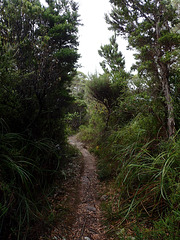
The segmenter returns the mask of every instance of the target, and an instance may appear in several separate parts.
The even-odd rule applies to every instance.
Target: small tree
[[[109,73],[116,72],[124,71],[125,63],[125,62],[124,58],[122,54],[118,49],[118,45],[116,41],[116,37],[115,35],[110,38],[110,43],[103,46],[102,45],[100,49],[98,52],[100,56],[104,58],[104,59],[100,64],[105,73]]]
[[[99,76],[95,75],[92,75],[91,77],[91,81],[88,81],[87,83],[88,91],[90,95],[93,99],[99,103],[104,105],[107,110],[106,127],[108,127],[110,116],[112,113],[113,109],[118,103],[119,97],[123,98],[126,88],[120,81],[118,82],[113,83],[109,74],[104,74]]]

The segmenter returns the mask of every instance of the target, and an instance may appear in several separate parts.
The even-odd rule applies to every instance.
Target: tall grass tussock
[[[180,167],[180,141],[178,132],[175,137],[168,141],[163,139],[161,135],[161,129],[153,115],[145,116],[139,114],[126,125],[120,128],[112,127],[107,131],[98,128],[91,133],[91,138],[87,139],[91,144],[92,150],[98,157],[99,177],[103,180],[111,179],[114,183],[114,187],[116,194],[109,192],[109,200],[105,205],[104,209],[106,213],[107,220],[113,222],[114,227],[111,226],[111,235],[114,230],[116,235],[123,226],[126,226],[127,222],[133,223],[130,228],[137,227],[133,230],[137,239],[178,239],[180,232],[179,227],[180,221],[180,177],[179,173]],[[81,131],[82,139],[89,136],[85,133],[89,131],[90,126]],[[121,233],[121,238],[117,239],[125,239]]]
[[[42,210],[42,206],[45,206],[45,193],[52,182],[57,172],[58,172],[61,160],[60,154],[56,146],[56,144],[49,139],[33,140],[27,139],[26,136],[18,133],[12,133],[8,131],[8,127],[1,120],[0,147],[0,157],[1,161],[0,178],[0,239],[26,239],[30,232],[34,233],[32,228],[35,222],[43,219]]]

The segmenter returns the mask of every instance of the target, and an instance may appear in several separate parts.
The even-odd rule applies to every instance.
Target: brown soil
[[[106,240],[103,227],[101,224],[102,219],[99,207],[100,203],[98,199],[98,190],[99,184],[97,176],[96,169],[95,159],[83,145],[82,143],[78,141],[76,136],[73,136],[68,139],[70,144],[75,146],[79,149],[82,154],[84,161],[84,170],[81,177],[80,186],[79,197],[80,201],[76,215],[76,220],[72,227],[73,235],[68,239],[73,239],[84,240],[82,239],[91,240]]]
[[[76,220],[72,227],[73,234],[70,239],[75,239],[84,240],[82,239],[102,240],[106,239],[104,234],[104,230],[101,224],[101,215],[99,207],[100,203],[97,196],[98,192],[99,183],[97,177],[95,161],[95,158],[91,155],[87,149],[85,149],[82,143],[78,141],[76,136],[73,136],[68,139],[70,144],[75,146],[79,149],[82,154],[84,161],[84,170],[81,177],[79,196],[80,201],[77,212]]]
[[[53,212],[57,219],[56,221],[56,225],[52,225],[47,232],[49,232],[40,237],[39,240],[102,240],[106,240],[105,231],[101,223],[102,222],[102,218],[100,210],[100,202],[98,194],[100,188],[99,183],[97,176],[96,164],[95,159],[84,146],[77,138],[76,136],[69,137],[69,143],[79,149],[82,155],[82,156],[75,159],[67,167],[66,171],[71,173],[68,176],[61,185],[59,190],[57,186],[57,190],[50,200]]]

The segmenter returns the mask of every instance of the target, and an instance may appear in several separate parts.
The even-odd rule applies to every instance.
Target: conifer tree
[[[4,54],[8,53],[6,45],[13,50],[12,57],[13,55],[14,68],[18,74],[10,81],[4,82],[4,86],[13,83],[14,91],[17,93],[21,107],[20,119],[13,120],[22,123],[15,125],[20,129],[13,129],[17,131],[29,131],[36,135],[41,136],[42,133],[46,135],[46,130],[49,129],[49,136],[54,133],[54,129],[58,125],[51,122],[63,118],[63,110],[69,102],[67,87],[70,83],[76,69],[79,56],[77,52],[78,42],[78,27],[79,23],[78,7],[76,3],[72,1],[59,1],[51,0],[47,1],[49,7],[42,7],[38,0],[4,0],[1,5],[0,23],[1,37],[1,51]],[[1,116],[5,118],[6,116]]]

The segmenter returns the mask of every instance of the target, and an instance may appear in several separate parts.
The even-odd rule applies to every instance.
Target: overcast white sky
[[[111,4],[110,6],[109,0],[74,0],[79,3],[79,12],[81,21],[83,25],[79,27],[79,52],[81,55],[79,62],[82,66],[79,70],[86,74],[91,73],[95,73],[95,71],[102,73],[102,70],[99,64],[103,59],[98,55],[98,51],[101,45],[108,44],[109,40],[113,33],[108,30],[108,26],[105,22],[104,15],[105,13],[109,13],[111,9]],[[127,42],[123,39],[118,39],[119,46],[119,50],[122,52],[125,57],[126,63],[126,68],[129,70],[133,62],[133,53],[128,50],[127,52],[126,48]],[[45,0],[41,0],[42,3]]]
[[[111,9],[111,4],[110,6],[109,0],[76,0],[79,4],[79,13],[81,16],[81,20],[84,25],[79,28],[79,39],[80,43],[79,47],[79,51],[81,55],[80,63],[82,66],[81,71],[85,73],[94,73],[97,69],[97,72],[103,72],[99,64],[103,59],[98,55],[98,51],[101,45],[108,44],[109,40],[113,33],[108,30],[108,26],[105,21],[104,17],[105,13],[110,13]],[[127,42],[123,39],[118,38],[119,49],[125,57],[126,61],[126,68],[129,70],[133,62],[133,54],[131,51],[127,51],[126,48]]]

